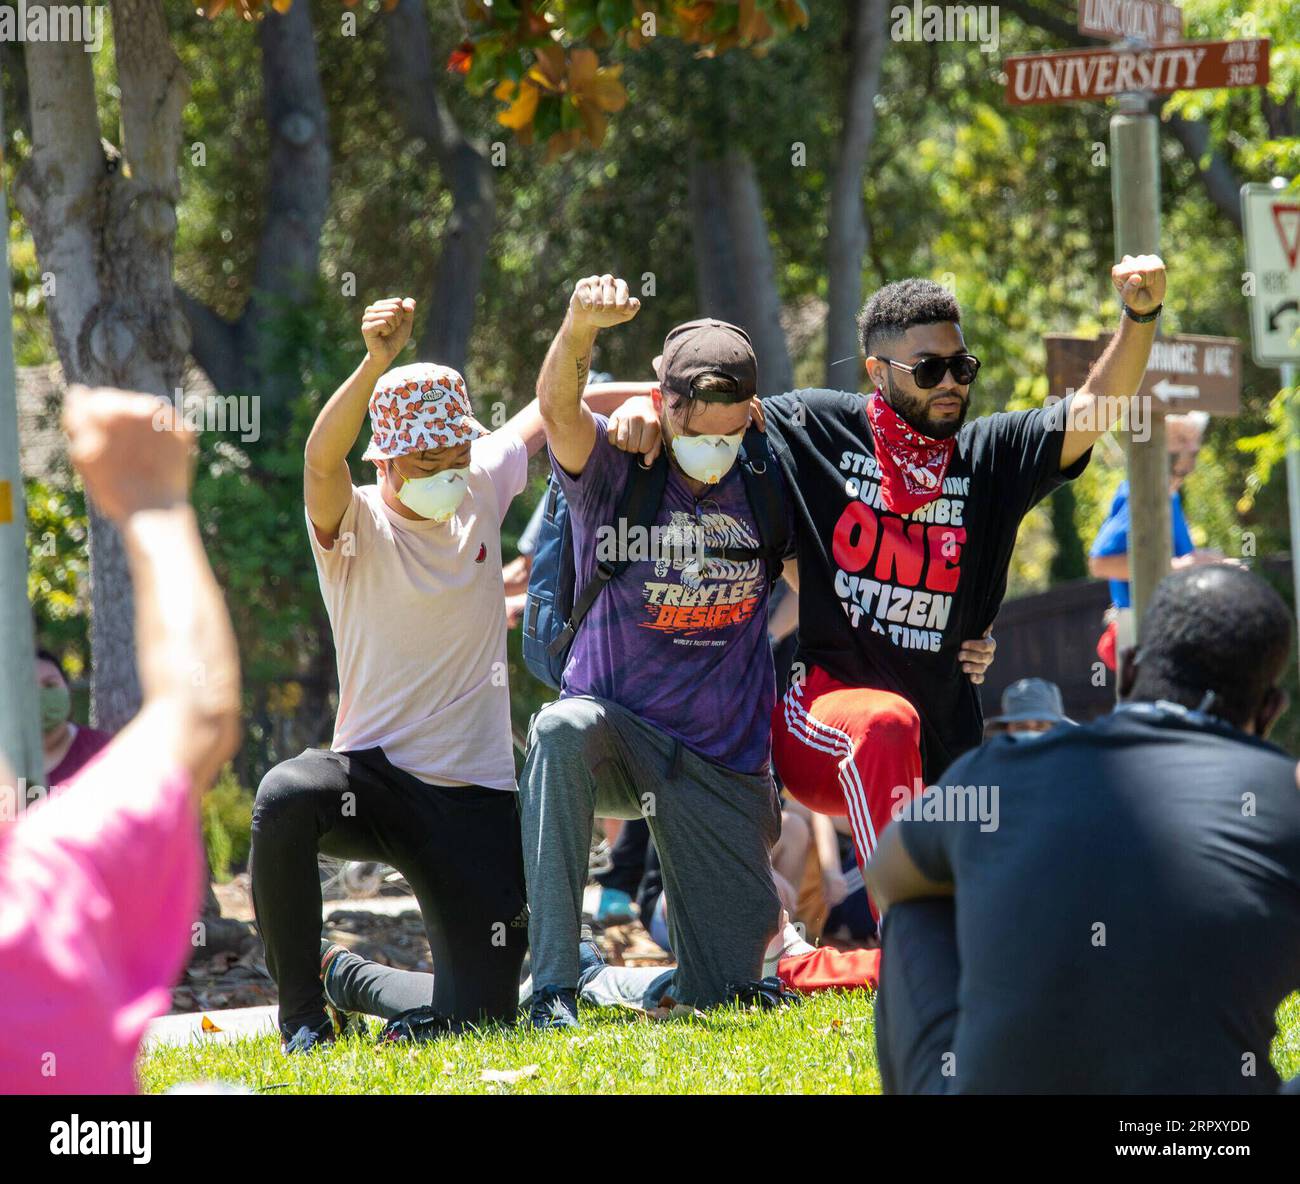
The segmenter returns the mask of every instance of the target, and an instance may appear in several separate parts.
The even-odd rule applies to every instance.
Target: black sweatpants
[[[883,1092],[887,1094],[941,1094],[953,1091],[955,1070],[954,1047],[958,1010],[959,962],[956,943],[954,904],[951,899],[920,899],[902,902],[890,909],[883,923],[879,989],[875,1001],[875,1029]]]
[[[254,906],[270,972],[278,986],[280,1027],[291,1033],[303,1024],[319,1024],[325,1016],[320,975],[322,903],[317,857],[319,852],[342,860],[387,862],[406,878],[419,903],[436,971],[431,1006],[454,1022],[513,1021],[518,1003],[518,982],[529,935],[516,794],[482,787],[433,787],[392,765],[379,747],[347,754],[314,748],[269,770],[259,786],[253,810],[251,868]]]

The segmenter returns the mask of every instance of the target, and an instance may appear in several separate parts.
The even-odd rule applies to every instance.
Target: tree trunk
[[[759,184],[752,158],[741,149],[727,150],[722,162],[723,199],[736,263],[736,274],[742,315],[740,322],[752,339],[757,357],[760,394],[779,393],[793,389],[793,370],[781,320],[781,305]]]
[[[863,175],[876,127],[874,100],[879,89],[886,36],[886,0],[854,0],[848,11],[846,38],[848,57],[839,151],[831,191],[828,231],[828,305],[826,351],[826,386],[833,388],[857,389],[860,352],[856,322],[862,296],[862,265],[869,248],[868,225],[864,215],[862,189]]]
[[[698,305],[702,315],[739,324],[743,316],[737,279],[736,259],[725,209],[721,161],[704,154],[696,145],[689,154],[688,189],[692,223],[692,243],[695,266]]]
[[[264,112],[269,134],[268,177],[252,295],[237,321],[228,323],[200,302],[181,293],[183,307],[193,329],[192,353],[215,387],[223,393],[255,393],[263,398],[261,417],[263,434],[281,430],[289,423],[288,403],[299,391],[297,368],[278,357],[274,328],[279,311],[309,303],[317,279],[320,235],[329,208],[331,160],[328,123],[308,0],[297,0],[285,14],[268,9],[258,27]]]
[[[169,396],[179,382],[188,342],[187,328],[174,299],[171,277],[178,193],[176,164],[181,138],[181,113],[189,88],[167,34],[161,0],[116,0],[112,7],[121,107],[122,151],[100,142],[90,57],[79,43],[27,42],[25,54],[33,143],[31,156],[17,179],[15,199],[32,233],[42,271],[55,276],[48,314],[65,379]],[[117,730],[137,712],[141,698],[133,644],[133,599],[120,537],[92,508],[90,519],[93,722]]]
[[[423,140],[435,156],[443,183],[451,189],[452,211],[443,235],[443,245],[417,346],[418,357],[464,370],[475,317],[475,308],[495,222],[495,173],[484,152],[461,132],[441,93],[441,72],[436,66],[432,41],[423,0],[400,0],[384,17],[388,59],[386,77],[397,116],[410,136]]]
[[[1179,141],[1194,167],[1208,197],[1224,216],[1240,231],[1242,227],[1240,192],[1242,181],[1234,172],[1230,164],[1219,154],[1211,150],[1209,127],[1204,121],[1186,119],[1173,113],[1163,125]]]
[[[758,364],[759,394],[774,394],[792,389],[793,371],[781,321],[781,306],[759,184],[752,158],[743,150],[734,148],[717,157],[699,140],[690,146],[688,161],[688,189],[692,223],[692,245],[701,315],[729,321],[744,328],[752,340]]]

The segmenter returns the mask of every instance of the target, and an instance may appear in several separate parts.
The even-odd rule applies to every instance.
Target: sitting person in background
[[[1293,636],[1290,611],[1271,586],[1242,568],[1219,566],[1173,573],[1158,585],[1144,619],[1142,647],[1122,655],[1120,706],[1097,722],[1055,729],[1028,744],[998,737],[956,761],[938,785],[999,790],[993,825],[955,808],[919,811],[890,825],[866,871],[868,887],[886,917],[876,1031],[886,1092],[1005,1093],[1270,1093],[1280,1084],[1268,1057],[1279,1003],[1300,985],[1300,805],[1294,759],[1264,739],[1287,703],[1279,687]]]
[[[544,495],[536,504],[525,527],[518,540],[516,557],[503,566],[502,571],[508,629],[513,629],[522,621],[527,598],[527,590],[532,568],[536,540],[544,521],[546,500]]]
[[[1128,481],[1124,479],[1115,492],[1106,518],[1098,532],[1089,554],[1089,571],[1094,577],[1109,580],[1113,605],[1106,616],[1106,628],[1098,642],[1097,653],[1109,669],[1115,670],[1117,652],[1135,643],[1129,576],[1128,539],[1130,516]],[[1191,566],[1225,562],[1225,555],[1217,549],[1197,548],[1192,539],[1181,501],[1181,488],[1196,466],[1209,416],[1203,411],[1165,417],[1166,437],[1170,477],[1170,516],[1172,535],[1172,571],[1179,571]]]
[[[610,849],[610,867],[594,876],[601,889],[594,922],[603,928],[626,924],[641,915],[648,930],[653,909],[640,915],[636,907],[651,876],[658,887],[653,890],[656,897],[661,889],[661,877],[648,826],[644,818],[622,820]]]
[[[71,719],[71,695],[61,660],[48,650],[41,649],[36,652],[36,676],[40,710],[47,787],[53,789],[68,782],[99,752],[112,740],[110,733],[74,723]]]
[[[239,675],[237,653],[228,614],[204,554],[188,496],[193,435],[180,427],[156,431],[157,416],[174,417],[170,405],[145,396],[73,388],[64,407],[70,460],[81,475],[89,498],[121,532],[134,589],[137,657],[144,700],[136,717],[60,792],[11,823],[0,821],[0,981],[7,987],[0,1001],[0,1092],[116,1095],[136,1091],[134,1063],[146,1023],[171,1007],[170,988],[191,952],[191,927],[198,913],[204,862],[199,837],[198,802],[239,741]],[[0,819],[14,815],[16,779],[0,756]]]
[[[1062,695],[1058,684],[1039,678],[1024,678],[1005,688],[1001,698],[1001,715],[985,720],[984,733],[985,741],[997,735],[1009,735],[1021,739],[1043,734],[1062,724],[1073,726],[1075,722],[1065,715]]]

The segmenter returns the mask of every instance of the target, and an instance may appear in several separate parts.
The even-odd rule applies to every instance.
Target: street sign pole
[[[1160,182],[1157,120],[1148,110],[1150,96],[1184,90],[1265,86],[1269,79],[1270,40],[1254,38],[1220,42],[1182,42],[1183,19],[1177,5],[1163,0],[1084,0],[1078,11],[1078,28],[1086,35],[1118,39],[1110,48],[1008,56],[1005,60],[1006,103],[1016,105],[1116,98],[1119,105],[1109,124],[1115,256],[1160,253]],[[1195,397],[1188,384],[1167,381],[1150,396],[1150,438],[1138,444],[1125,432],[1129,482],[1129,567],[1133,614],[1120,614],[1119,645],[1132,645],[1141,634],[1142,619],[1158,582],[1167,574],[1171,561],[1172,541],[1163,402],[1178,397]],[[1274,322],[1288,309],[1300,315],[1299,299],[1269,313]],[[1224,372],[1217,360],[1213,370],[1217,382]]]
[[[1144,95],[1123,96],[1110,124],[1113,217],[1116,256],[1160,253],[1160,185],[1157,119],[1148,111]],[[1128,537],[1131,599],[1138,630],[1156,585],[1170,570],[1172,543],[1168,465],[1163,414],[1153,399],[1149,415],[1150,431],[1147,441],[1137,443],[1127,432],[1123,438],[1128,462],[1130,528]]]
[[[1254,283],[1250,304],[1253,354],[1257,364],[1264,367],[1279,366],[1283,391],[1289,392],[1285,408],[1286,454],[1290,540],[1296,619],[1300,626],[1300,393],[1295,390],[1300,359],[1300,197],[1290,190],[1286,178],[1276,177],[1269,183],[1247,183],[1241,190],[1243,228],[1245,235],[1247,270]]]
[[[7,232],[0,247],[0,750],[14,773],[32,785],[45,784],[44,760],[35,690],[34,636],[27,586],[26,510],[18,443],[17,388],[12,336],[12,309]],[[0,227],[8,228],[7,198],[0,183]],[[19,808],[24,802],[0,803],[0,807]],[[0,143],[3,143],[3,112],[0,108]]]
[[[1291,392],[1288,399],[1286,420],[1288,428],[1286,456],[1291,561],[1292,567],[1294,608],[1298,630],[1300,630],[1300,392],[1296,392],[1297,370],[1295,363],[1282,363],[1281,368],[1281,380],[1283,388]],[[1297,645],[1298,659],[1300,661],[1300,645]]]

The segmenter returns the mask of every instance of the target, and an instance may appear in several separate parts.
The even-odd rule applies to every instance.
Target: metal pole
[[[1115,257],[1160,252],[1160,185],[1157,119],[1147,110],[1145,96],[1123,96],[1110,124]],[[1169,480],[1163,415],[1156,401],[1151,399],[1149,439],[1137,443],[1126,433],[1124,440],[1128,462],[1130,525],[1128,540],[1131,598],[1139,637],[1142,617],[1158,582],[1169,572],[1172,548]]]
[[[1296,392],[1297,368],[1294,363],[1282,363],[1281,368],[1281,381],[1284,390],[1292,390],[1287,402],[1287,422],[1288,426],[1286,458],[1289,515],[1290,545],[1293,579],[1293,594],[1297,619],[1300,625],[1300,396],[1300,392]]]
[[[32,785],[45,785],[45,767],[35,686],[34,635],[27,585],[26,508],[18,445],[17,388],[12,336],[12,301],[7,232],[0,235],[0,391],[0,750],[15,774]],[[0,228],[8,228],[7,196],[0,182]],[[0,145],[3,141],[3,110],[0,106]]]

